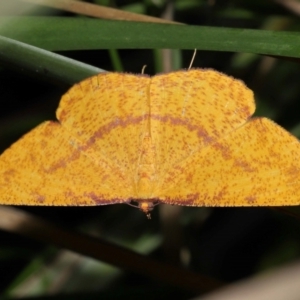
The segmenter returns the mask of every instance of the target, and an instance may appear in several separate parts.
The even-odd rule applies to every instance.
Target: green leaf
[[[268,55],[274,55],[294,57],[300,57],[300,35],[296,32],[273,31],[209,27],[199,26],[177,25],[102,20],[83,18],[51,17],[0,17],[0,34],[24,42],[46,49],[55,51],[60,50],[101,49],[139,48],[143,49],[152,48],[189,49],[224,51],[244,52]]]
[[[53,81],[70,85],[83,79],[98,73],[103,72],[103,70],[80,62],[39,48],[4,37],[0,37],[0,63],[21,72],[26,71],[41,77],[46,80],[49,79]]]

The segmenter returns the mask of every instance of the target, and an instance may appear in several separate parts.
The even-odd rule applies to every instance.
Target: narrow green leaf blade
[[[6,65],[19,71],[27,71],[42,77],[46,80],[49,79],[56,82],[62,83],[67,85],[71,85],[83,79],[98,73],[103,72],[103,70],[80,62],[42,49],[20,42],[4,37],[0,36],[0,62],[2,65]]]
[[[0,17],[0,34],[35,46],[54,51],[61,50],[138,48],[142,49],[155,48],[188,49],[223,51],[244,52],[271,55],[295,57],[300,57],[300,34],[296,32],[273,31],[226,28],[195,26],[160,24],[119,21],[112,21],[83,18],[49,17]]]

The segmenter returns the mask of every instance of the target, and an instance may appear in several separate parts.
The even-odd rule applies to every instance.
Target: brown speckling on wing
[[[253,94],[242,82],[212,70],[194,70],[158,75],[151,78],[146,76],[114,73],[100,74],[87,79],[74,86],[63,96],[57,111],[58,122],[45,122],[32,130],[3,153],[0,158],[0,204],[52,205],[101,205],[136,201],[147,215],[155,203],[165,203],[195,206],[225,206],[294,205],[300,203],[300,144],[297,139],[272,122],[266,119],[249,119],[255,108]]]
[[[0,161],[0,204],[47,205],[63,206],[68,205],[98,205],[97,199],[102,199],[102,204],[109,204],[119,198],[125,199],[130,197],[131,193],[131,189],[124,189],[124,184],[128,180],[118,170],[114,170],[110,164],[110,161],[99,157],[86,157],[84,153],[77,148],[76,144],[76,139],[72,136],[59,124],[55,122],[45,122],[40,125],[20,139],[2,154]],[[47,147],[43,147],[44,143],[47,143]]]
[[[173,166],[196,152],[218,140],[221,137],[241,126],[253,113],[255,109],[255,105],[252,91],[245,86],[242,82],[220,73],[212,70],[193,69],[188,71],[181,70],[181,71],[156,76],[151,79],[150,90],[151,112],[151,135],[156,150],[157,192],[166,189],[164,177],[170,178],[168,172],[172,172]],[[186,174],[191,170],[186,169]],[[198,163],[197,167],[202,168]]]
[[[216,143],[205,148],[176,165],[175,170],[188,170],[189,176],[184,172],[179,171],[171,176],[167,175],[163,183],[164,191],[160,191],[165,202],[173,204],[197,206],[269,206],[296,205],[300,203],[300,144],[298,140],[273,122],[264,118],[254,118],[241,127],[225,136],[218,139]],[[190,192],[197,193],[197,197],[191,200],[188,196]],[[175,176],[176,182],[172,181]]]
[[[50,205],[90,205],[109,204],[117,202],[124,202],[136,196],[136,188],[138,180],[136,176],[141,144],[144,134],[147,129],[149,116],[149,100],[147,94],[150,79],[145,76],[136,76],[127,74],[107,73],[89,78],[74,86],[62,97],[57,113],[60,124],[56,122],[45,122],[27,134],[3,153],[0,160],[0,203],[7,204]]]
[[[136,177],[140,154],[140,149],[145,133],[149,132],[148,124],[149,114],[149,100],[148,93],[150,78],[146,76],[140,76],[128,74],[110,73],[104,73],[87,79],[73,87],[68,93],[64,95],[57,111],[57,116],[64,128],[70,132],[70,134],[81,141],[81,149],[87,157],[96,157],[100,159],[104,158],[108,160],[113,170],[121,173],[126,180],[123,187],[130,191],[131,197],[136,197],[138,181]]]

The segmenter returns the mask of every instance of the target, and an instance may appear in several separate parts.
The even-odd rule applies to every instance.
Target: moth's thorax
[[[155,146],[153,145],[151,137],[149,133],[146,133],[142,140],[141,146],[141,150],[139,160],[137,167],[137,194],[138,198],[143,199],[148,199],[152,197],[154,179],[156,170],[155,169]]]

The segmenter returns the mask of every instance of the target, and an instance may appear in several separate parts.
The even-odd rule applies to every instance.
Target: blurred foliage
[[[26,132],[44,120],[55,119],[55,110],[62,94],[76,81],[103,70],[140,73],[143,66],[147,64],[146,73],[151,74],[168,70],[167,61],[171,63],[173,69],[188,68],[194,48],[199,48],[193,67],[213,68],[242,80],[255,92],[257,103],[257,115],[267,116],[300,137],[300,84],[299,51],[300,29],[299,10],[286,7],[280,1],[226,0],[201,1],[191,0],[146,0],[142,1],[126,0],[97,0],[89,2],[157,17],[167,16],[175,21],[196,26],[174,25],[163,25],[134,23],[126,24],[119,21],[101,21],[59,9],[33,5],[25,1],[9,0],[0,2],[0,34],[13,40],[0,39],[0,146],[1,152]],[[180,264],[194,271],[225,282],[232,282],[298,259],[300,255],[299,221],[289,215],[267,208],[183,208],[178,220],[181,229]],[[0,244],[0,267],[2,271],[0,287],[2,297],[10,298],[61,299],[114,299],[118,297],[152,299],[187,299],[195,293],[168,285],[59,248],[3,231]],[[161,261],[172,263],[162,241],[169,239],[163,229],[164,221],[156,208],[150,222],[137,210],[125,205],[114,205],[102,207],[82,208],[55,208],[49,207],[23,208],[27,211],[62,226],[107,240]],[[175,49],[164,53],[156,48],[167,47]],[[31,48],[27,43],[43,48]],[[45,25],[38,26],[39,18]],[[44,50],[56,50],[55,54]],[[297,209],[293,207],[292,212],[297,213]]]

